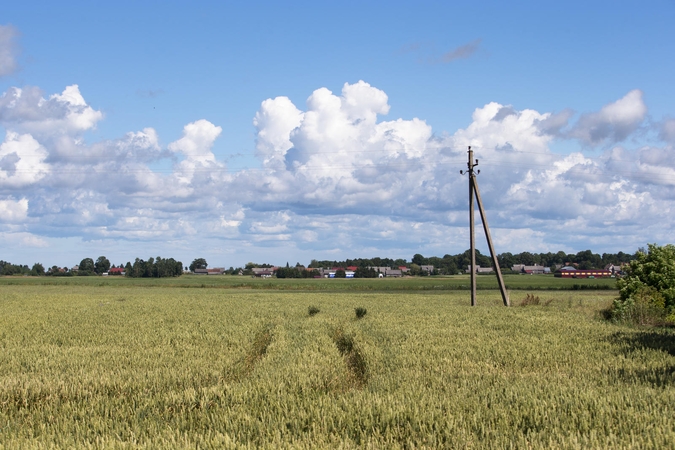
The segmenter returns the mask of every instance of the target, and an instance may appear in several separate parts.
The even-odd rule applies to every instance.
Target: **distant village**
[[[300,273],[306,272],[306,276],[298,276],[293,278],[397,278],[405,276],[413,276],[409,267],[405,266],[399,266],[395,268],[379,266],[369,266],[365,268],[371,276],[359,276],[359,267],[353,266],[326,268],[309,268],[302,266],[297,266],[292,269]],[[516,264],[512,266],[509,272],[514,274],[541,275],[554,273],[555,277],[584,278],[590,278],[613,277],[621,275],[626,262],[618,265],[608,264],[602,269],[580,269],[572,265],[554,267],[556,272],[552,272],[551,268],[538,265],[532,265]],[[241,269],[233,274],[245,276],[248,270],[251,276],[259,278],[287,278],[287,276],[280,276],[284,268],[277,266],[269,267],[253,267],[247,270]],[[202,268],[184,272],[197,275],[222,275],[227,272],[225,268]],[[418,275],[435,275],[439,274],[433,265],[420,265]],[[491,274],[495,272],[494,267],[486,267],[476,266],[476,274]],[[470,264],[463,273],[471,273],[471,268]]]
[[[79,264],[69,267],[54,266],[46,268],[40,263],[35,263],[31,268],[26,265],[16,265],[0,259],[0,275],[51,276],[95,276],[160,277],[173,277],[185,274],[202,275],[233,275],[265,278],[396,278],[411,276],[450,275],[470,273],[470,254],[468,250],[460,254],[426,257],[416,253],[411,260],[374,257],[369,259],[361,258],[340,261],[314,260],[307,266],[298,263],[294,266],[250,263],[238,268],[210,267],[204,258],[195,258],[189,266],[172,258],[155,257],[144,260],[139,258],[125,264],[114,265],[103,255],[97,259],[85,258]],[[550,275],[575,278],[622,276],[626,265],[645,249],[640,249],[635,254],[628,254],[623,252],[595,254],[588,249],[571,255],[561,251],[556,253],[534,253],[524,252],[517,254],[503,253],[496,256],[503,274]],[[495,272],[490,258],[476,250],[476,273],[482,275]]]

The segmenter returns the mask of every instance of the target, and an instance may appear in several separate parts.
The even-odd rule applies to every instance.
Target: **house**
[[[400,269],[396,269],[386,268],[385,272],[380,272],[379,275],[380,278],[387,277],[393,277],[397,278],[402,276],[402,272]]]
[[[125,274],[125,269],[123,268],[118,268],[114,267],[109,269],[108,274],[112,276],[113,275],[119,275],[124,276]]]
[[[272,268],[265,268],[261,270],[254,271],[254,275],[255,277],[264,278],[270,278],[276,273],[272,271]]]
[[[207,275],[222,275],[225,271],[225,269],[223,268],[214,268],[210,269],[206,269],[207,273]]]
[[[516,264],[512,266],[511,270],[514,272],[528,274],[539,274],[550,273],[550,268],[538,265],[537,264],[533,265]]]
[[[252,268],[251,271],[252,271],[254,276],[259,277],[267,277],[269,271],[269,276],[271,276],[275,275],[278,268],[277,266],[273,266],[275,267],[261,268]]]
[[[613,274],[622,274],[623,272],[623,268],[625,264],[626,263],[619,265],[611,264],[607,264],[604,268],[604,270],[608,270],[609,271]]]
[[[420,267],[421,271],[426,272],[429,274],[433,274],[434,270],[435,270],[433,265],[421,265]]]
[[[401,272],[402,274],[406,274],[410,272],[410,269],[408,267],[404,266],[399,266],[398,268]]]
[[[494,269],[491,267],[484,268],[477,264],[476,269],[476,273],[478,274],[493,273]],[[472,266],[468,265],[466,271],[466,273],[471,273],[471,267]]]
[[[379,277],[381,278],[386,277],[401,277],[402,275],[402,270],[400,269],[393,269],[389,267],[368,267],[368,269],[372,269],[379,273]]]

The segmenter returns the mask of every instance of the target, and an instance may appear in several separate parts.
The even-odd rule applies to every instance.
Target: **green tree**
[[[40,263],[35,263],[32,267],[31,271],[31,275],[36,276],[44,276],[45,274],[45,270],[42,264]]]
[[[111,264],[109,260],[104,256],[100,256],[96,261],[94,264],[94,270],[97,274],[101,274],[107,272],[110,268]]]
[[[426,265],[427,261],[427,260],[423,255],[419,254],[415,254],[412,259],[412,263],[418,265]]]
[[[346,276],[345,269],[344,271],[341,267],[340,269],[336,270],[335,274],[335,278],[346,278]]]
[[[196,268],[197,269],[206,269],[208,265],[206,260],[203,258],[198,258],[193,260],[189,267],[190,271],[194,272]]]
[[[79,275],[83,276],[90,275],[95,272],[95,264],[92,258],[84,258],[80,263],[79,265],[78,274]]]

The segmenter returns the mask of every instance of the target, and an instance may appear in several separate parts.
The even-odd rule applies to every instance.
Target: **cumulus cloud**
[[[643,92],[637,89],[629,92],[622,98],[605,106],[598,112],[583,114],[571,131],[571,136],[593,145],[600,144],[607,141],[613,143],[623,141],[643,123],[647,113],[647,108],[643,100]]]
[[[49,138],[66,134],[79,133],[94,128],[97,122],[103,118],[103,114],[87,104],[81,94],[77,85],[72,85],[65,88],[61,94],[54,94],[45,99],[41,90],[37,87],[11,88],[0,97],[0,124],[6,127],[30,133],[34,135]]]
[[[5,200],[0,200],[0,221],[5,222],[22,222],[27,218],[28,206],[28,201],[25,197],[17,201],[11,199]]]
[[[637,229],[645,224],[669,223],[675,178],[671,147],[644,147],[636,151],[616,146],[595,159],[576,152],[564,156],[550,151],[551,143],[566,137],[572,112],[549,113],[492,102],[475,109],[466,127],[449,133],[437,133],[422,119],[389,118],[389,96],[383,91],[363,81],[344,84],[339,94],[321,87],[310,94],[304,106],[282,96],[264,100],[253,118],[258,168],[230,172],[212,151],[217,139],[224,139],[221,127],[201,118],[184,126],[182,136],[164,148],[152,127],[124,134],[121,138],[89,143],[82,136],[103,117],[88,104],[76,86],[67,87],[62,93],[46,96],[37,88],[9,89],[0,100],[0,123],[8,130],[0,150],[0,222],[30,236],[77,236],[87,240],[170,242],[177,248],[207,239],[233,254],[277,249],[359,255],[384,248],[412,254],[424,249],[440,255],[467,248],[467,180],[457,172],[466,166],[466,148],[471,145],[483,171],[478,179],[496,242],[509,247],[497,251],[550,248],[574,249],[574,239],[599,239],[611,228],[611,234],[632,243]],[[604,138],[607,142],[640,126],[644,116],[641,92],[637,91],[583,118],[571,128],[577,133],[590,123],[606,124]],[[668,137],[668,123],[661,134]]]
[[[37,182],[43,178],[49,171],[49,165],[45,163],[48,153],[42,145],[29,134],[24,134],[20,135],[14,132],[8,131],[4,141],[0,146],[0,187],[20,188]]]
[[[286,96],[263,101],[259,110],[255,115],[253,122],[257,132],[256,147],[258,157],[262,159],[265,166],[273,166],[282,161],[286,153],[293,145],[290,139],[291,132],[297,128],[302,122],[303,114]]]
[[[16,28],[11,25],[0,25],[0,77],[12,74],[17,70],[18,66],[17,60],[16,60],[18,51],[15,40],[18,34]]]

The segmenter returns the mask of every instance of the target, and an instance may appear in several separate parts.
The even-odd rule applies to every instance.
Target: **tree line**
[[[470,264],[470,250],[454,255],[447,254],[442,257],[433,256],[427,257],[416,253],[410,261],[401,258],[397,259],[377,257],[340,260],[321,260],[311,259],[308,269],[358,267],[355,276],[364,278],[376,276],[376,272],[369,270],[368,267],[385,267],[396,268],[403,266],[410,268],[409,275],[429,275],[428,271],[422,270],[421,266],[429,265],[434,267],[432,274],[456,274],[464,271]],[[553,270],[560,265],[572,264],[581,269],[600,269],[609,264],[618,264],[627,263],[635,259],[637,254],[646,250],[640,248],[636,253],[630,254],[622,252],[597,254],[587,249],[574,254],[561,251],[557,252],[538,253],[524,252],[513,254],[508,252],[497,255],[500,268],[506,273],[516,264],[548,266]],[[36,263],[30,268],[26,265],[16,265],[0,259],[0,275],[67,276],[101,275],[116,267],[104,255],[94,260],[90,258],[83,258],[76,272],[64,267],[53,266],[47,269],[40,263]],[[180,276],[183,271],[183,263],[172,258],[158,257],[146,260],[136,258],[133,264],[128,261],[125,266],[121,264],[116,268],[123,268],[127,277],[169,277]],[[276,273],[278,278],[293,278],[314,277],[317,273],[305,270],[298,262],[295,267],[289,267],[288,263]],[[226,270],[228,274],[252,274],[252,268],[259,267],[272,268],[272,264],[257,264],[250,262],[243,267]],[[476,263],[482,267],[492,267],[492,259],[476,250]],[[208,266],[204,258],[196,258],[190,265],[189,270],[204,269]]]
[[[136,258],[133,264],[129,262],[124,265],[114,266],[105,256],[101,256],[94,261],[91,257],[81,260],[76,270],[70,269],[67,266],[63,267],[53,266],[46,270],[41,263],[35,263],[30,270],[27,265],[15,265],[5,261],[0,261],[0,275],[58,276],[91,276],[104,274],[119,275],[123,272],[126,277],[152,277],[156,278],[181,276],[183,272],[183,263],[172,258],[152,257],[147,260]],[[110,272],[116,268],[122,270]]]
[[[630,254],[622,252],[597,254],[588,249],[574,254],[562,251],[556,252],[539,253],[523,252],[516,254],[508,252],[497,255],[500,268],[507,273],[513,266],[518,264],[531,265],[538,265],[551,268],[553,272],[557,266],[572,264],[581,269],[602,269],[608,264],[616,264],[627,263],[636,258],[636,254],[645,250],[641,249],[634,254]],[[401,266],[409,267],[411,275],[424,275],[428,273],[420,268],[427,265],[434,266],[434,274],[456,274],[464,271],[471,263],[470,249],[464,252],[454,255],[447,254],[442,257],[433,256],[427,257],[420,254],[415,254],[410,261],[403,259],[380,258],[382,257],[348,259],[340,261],[336,260],[312,260],[309,266],[311,268],[345,267],[352,266],[363,269],[370,267],[384,267],[397,268]],[[493,267],[492,261],[489,255],[484,255],[476,249],[476,264],[482,267]]]

